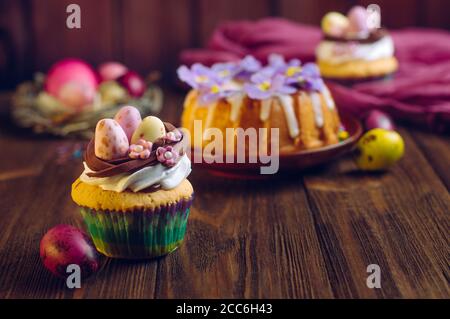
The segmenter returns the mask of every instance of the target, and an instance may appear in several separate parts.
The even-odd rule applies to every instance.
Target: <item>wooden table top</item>
[[[82,283],[82,288],[71,290],[65,287],[65,283],[49,274],[39,260],[39,242],[46,230],[60,223],[82,225],[78,209],[69,196],[71,183],[82,172],[81,160],[63,155],[79,147],[79,142],[48,137],[36,137],[12,127],[8,119],[9,94],[0,94],[0,205],[0,298],[309,298],[449,298],[448,227],[450,172],[450,144],[448,138],[401,126],[399,131],[405,140],[406,150],[404,158],[388,172],[383,174],[368,174],[359,172],[349,156],[328,165],[302,174],[262,181],[237,181],[211,177],[207,172],[195,169],[190,178],[196,193],[184,244],[175,252],[157,260],[140,262],[106,259],[103,269],[95,276]],[[183,97],[180,93],[166,92],[166,102],[161,117],[178,124]],[[381,289],[369,289],[366,285],[368,264],[378,264],[381,269]]]

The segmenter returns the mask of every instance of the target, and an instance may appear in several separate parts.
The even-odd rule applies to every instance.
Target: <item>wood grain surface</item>
[[[9,94],[1,94],[0,99],[0,150],[0,174],[0,298],[320,298],[449,298],[448,230],[450,145],[447,137],[405,128],[399,129],[407,144],[404,158],[387,173],[371,174],[359,172],[349,156],[323,167],[289,176],[282,175],[266,181],[236,181],[212,176],[206,171],[194,169],[190,179],[195,189],[196,197],[190,217],[185,242],[176,252],[157,260],[134,262],[105,258],[102,270],[95,276],[82,283],[82,289],[68,290],[63,282],[49,274],[39,260],[39,242],[46,230],[62,222],[82,226],[79,211],[70,198],[70,185],[82,170],[80,159],[67,156],[84,144],[77,141],[34,136],[13,127],[8,118]],[[181,112],[183,94],[166,90],[166,102],[161,118],[177,123]],[[366,285],[366,266],[377,263],[381,268],[381,289],[369,289]]]

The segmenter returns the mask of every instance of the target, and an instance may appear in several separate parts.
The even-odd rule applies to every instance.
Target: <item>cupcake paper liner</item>
[[[180,201],[151,210],[140,210],[120,212],[121,211],[100,211],[82,207],[81,211],[84,221],[98,251],[107,256],[111,257],[133,259],[152,258],[168,254],[176,249],[182,242],[185,235],[188,217],[193,198]]]

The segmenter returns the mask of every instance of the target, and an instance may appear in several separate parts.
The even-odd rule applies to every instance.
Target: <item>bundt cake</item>
[[[287,153],[295,151],[318,148],[327,145],[338,143],[346,134],[341,124],[333,98],[321,78],[317,66],[311,62],[302,66],[299,60],[291,60],[287,62],[280,55],[271,55],[268,60],[268,65],[263,67],[257,60],[249,55],[239,62],[214,64],[211,68],[195,63],[190,69],[185,66],[178,68],[178,77],[192,87],[185,100],[181,126],[189,131],[193,145],[206,145],[211,137],[206,133],[209,128],[218,128],[226,137],[226,129],[268,128],[257,145],[271,151],[271,128],[279,128],[279,153]],[[196,134],[193,123],[197,120],[201,121],[201,134]],[[234,137],[234,144],[236,148],[236,137]]]

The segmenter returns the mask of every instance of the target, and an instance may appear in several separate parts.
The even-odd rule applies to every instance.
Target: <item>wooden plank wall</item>
[[[131,67],[141,72],[157,69],[163,71],[165,75],[172,74],[177,62],[177,57],[180,50],[187,47],[196,47],[204,45],[216,25],[227,20],[250,19],[254,20],[267,16],[281,16],[297,21],[317,25],[324,13],[331,10],[346,11],[353,5],[359,3],[365,5],[375,2],[381,6],[383,24],[390,28],[400,28],[410,26],[420,26],[450,29],[450,20],[448,16],[449,1],[443,0],[282,0],[137,0],[130,1],[119,0],[0,0],[0,88],[11,88],[19,81],[30,77],[35,70],[46,71],[55,60],[67,56],[81,57],[95,64],[108,59],[121,60]],[[66,14],[65,9],[68,3],[79,3],[81,10],[82,28],[78,30],[70,30],[65,27]]]

